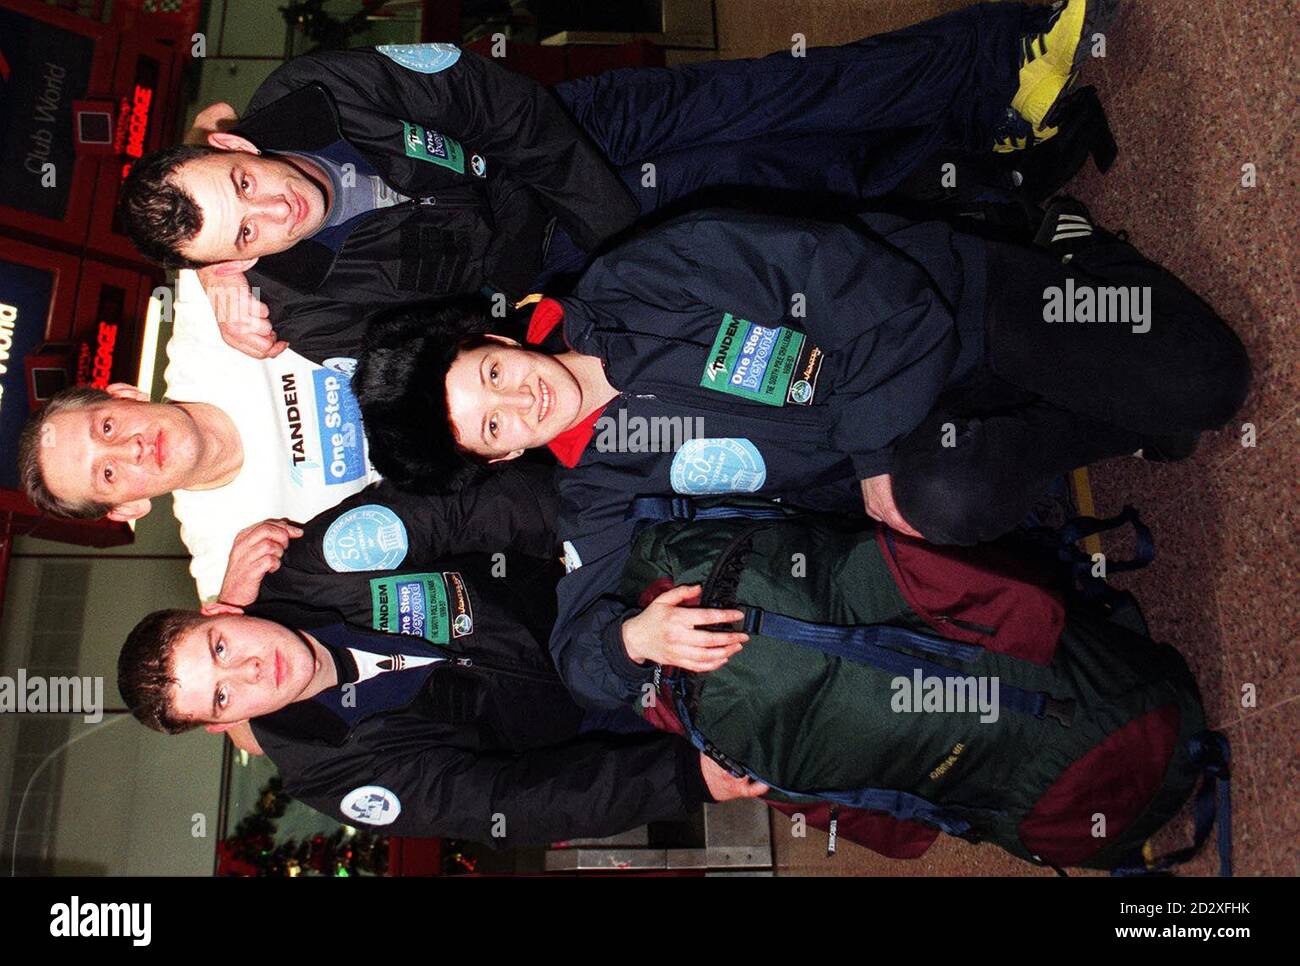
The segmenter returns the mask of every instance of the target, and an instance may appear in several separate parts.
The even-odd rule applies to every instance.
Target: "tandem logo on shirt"
[[[359,406],[351,390],[349,374],[337,369],[321,368],[312,371],[310,383],[301,380],[295,371],[280,374],[280,389],[287,433],[288,453],[295,481],[300,485],[317,482],[315,475],[326,485],[345,484],[361,478],[366,472],[365,443]],[[315,432],[310,425],[314,420]]]

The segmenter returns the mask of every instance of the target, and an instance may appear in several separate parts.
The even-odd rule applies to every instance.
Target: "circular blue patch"
[[[322,549],[327,565],[336,572],[352,572],[393,569],[402,563],[407,553],[409,544],[407,532],[402,520],[390,509],[381,505],[365,505],[348,511],[337,518],[328,529],[322,541]]]
[[[754,492],[762,487],[766,478],[766,467],[761,452],[746,438],[698,438],[687,441],[674,455],[670,473],[672,490],[682,494],[691,495]]]
[[[427,74],[437,73],[450,67],[458,61],[462,51],[454,45],[447,43],[428,43],[404,45],[379,45],[375,49],[401,66],[416,72]]]

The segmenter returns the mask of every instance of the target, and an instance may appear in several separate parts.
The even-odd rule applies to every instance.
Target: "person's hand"
[[[302,535],[303,530],[285,519],[270,519],[246,528],[238,533],[233,543],[227,569],[220,593],[220,602],[242,607],[253,603],[257,598],[263,578],[281,568],[281,560],[290,540]]]
[[[698,600],[702,590],[701,585],[685,585],[671,588],[658,596],[638,615],[625,621],[622,627],[622,639],[629,658],[639,664],[647,660],[696,672],[712,671],[722,666],[748,639],[748,635],[741,632],[699,630],[700,625],[724,624],[742,620],[744,615],[740,610],[699,608],[688,605]]]
[[[891,478],[888,473],[862,480],[861,485],[866,513],[870,517],[906,535],[922,538],[921,534],[917,531],[903,518],[894,501],[892,490]]]
[[[767,785],[747,777],[737,778],[708,756],[701,753],[700,758],[701,771],[710,795],[718,802],[741,798],[754,798],[765,794],[770,790]]]
[[[255,297],[243,272],[232,272],[221,264],[199,268],[198,276],[212,305],[222,339],[233,348],[254,358],[275,358],[288,347],[288,342],[278,339],[269,319],[269,307]]]

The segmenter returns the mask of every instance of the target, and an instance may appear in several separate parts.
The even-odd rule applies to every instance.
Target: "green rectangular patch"
[[[443,166],[459,174],[465,174],[465,157],[464,150],[460,143],[451,137],[404,120],[403,124],[404,132],[403,140],[406,156]]]
[[[421,637],[435,644],[448,644],[452,631],[445,575],[441,573],[413,573],[372,579],[370,583],[372,600],[372,626],[375,630]]]
[[[806,340],[804,334],[789,328],[760,326],[726,312],[712,347],[699,385],[704,388],[779,407],[786,404],[789,387]]]

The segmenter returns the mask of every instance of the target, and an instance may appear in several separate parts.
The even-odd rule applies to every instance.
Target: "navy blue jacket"
[[[629,697],[650,673],[624,658],[619,631],[625,612],[611,597],[633,532],[626,511],[636,495],[750,493],[817,510],[863,513],[860,480],[889,471],[894,443],[923,420],[941,392],[967,375],[982,357],[986,283],[983,243],[938,222],[911,222],[895,216],[867,215],[846,223],[826,223],[725,210],[704,210],[669,222],[595,261],[570,298],[561,299],[565,341],[575,351],[601,358],[609,382],[621,392],[604,411],[575,466],[559,473],[561,504],[558,528],[570,574],[559,584],[560,612],[550,646],[558,669],[576,695],[610,694],[611,686],[590,686],[594,676],[622,675]],[[779,406],[718,391],[701,383],[742,381],[766,365],[759,386],[782,365],[776,352],[762,353],[791,336],[778,327],[803,335],[802,350],[785,363],[794,370],[772,396]],[[749,335],[749,368],[737,360],[734,342]],[[819,369],[809,347],[822,351]]]

